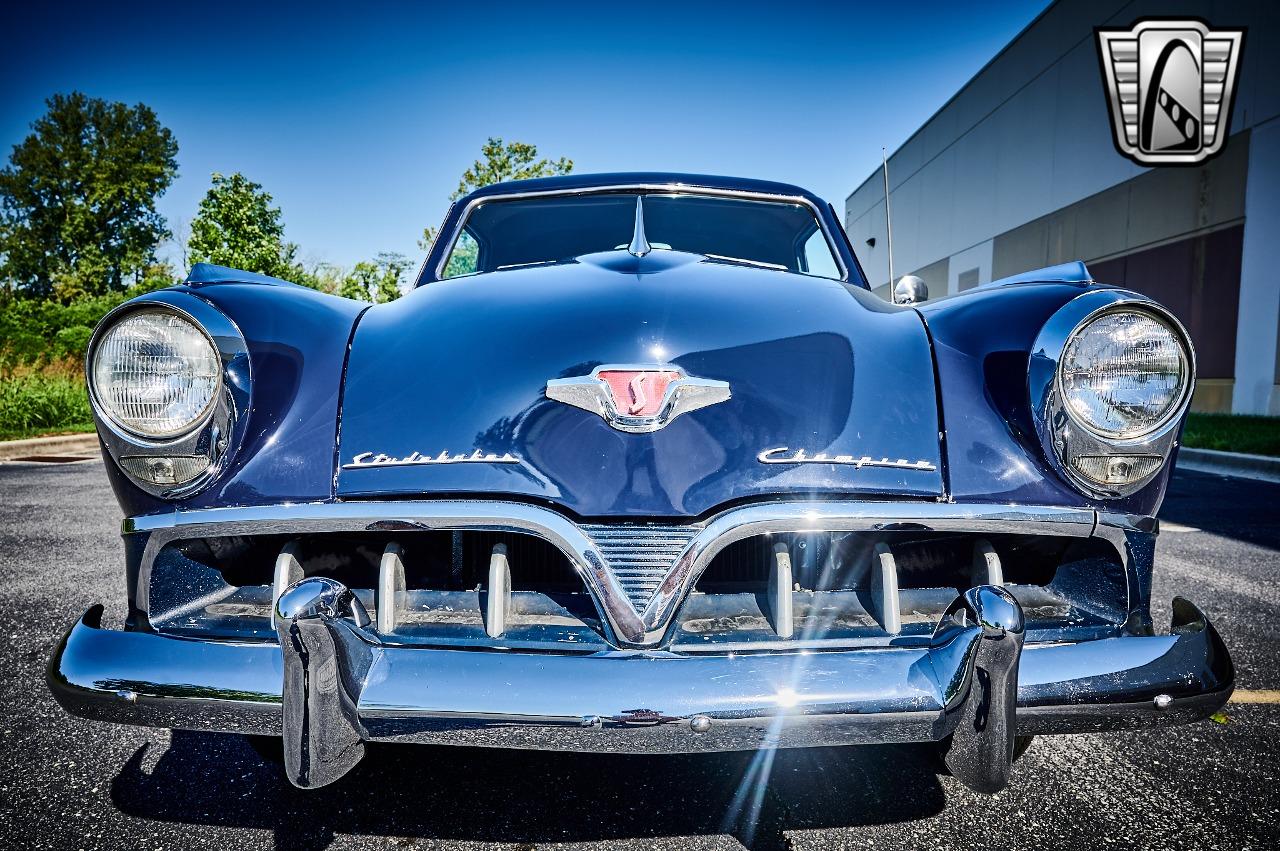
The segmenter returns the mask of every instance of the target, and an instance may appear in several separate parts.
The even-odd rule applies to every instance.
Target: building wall
[[[1245,192],[1249,162],[1249,134],[1247,130],[1233,138],[1231,146],[1218,157],[1199,166],[1148,170],[1136,177],[994,237],[993,279],[1075,259],[1098,260],[1138,250],[1158,243],[1243,221],[1245,210]]]
[[[1244,230],[1239,298],[1242,308],[1239,312],[1236,335],[1237,343],[1232,411],[1280,415],[1280,118],[1275,118],[1252,129],[1245,206],[1246,225]]]
[[[1187,325],[1200,352],[1197,409],[1266,412],[1280,407],[1280,274],[1280,194],[1280,4],[1064,0],[1046,10],[889,159],[895,271],[924,277],[934,298],[1022,271],[1075,259],[1086,260],[1096,279],[1146,292],[1169,305]],[[1211,25],[1248,27],[1228,142],[1220,156],[1197,168],[1141,168],[1114,149],[1093,27],[1128,26],[1143,16],[1204,17]],[[846,227],[874,289],[888,298],[888,247],[885,233],[883,177],[877,169],[846,199]],[[1266,146],[1251,155],[1253,128],[1266,135]]]

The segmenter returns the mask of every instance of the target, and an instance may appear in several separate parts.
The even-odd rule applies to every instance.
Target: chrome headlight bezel
[[[1173,449],[1194,389],[1196,368],[1194,347],[1185,328],[1168,310],[1140,294],[1122,290],[1094,290],[1078,296],[1059,309],[1045,323],[1033,345],[1029,361],[1028,384],[1033,420],[1046,457],[1056,472],[1088,497],[1112,499],[1130,495],[1145,486],[1163,469]],[[1065,403],[1060,366],[1069,344],[1093,322],[1108,314],[1122,312],[1142,313],[1166,326],[1177,340],[1183,353],[1186,378],[1177,401],[1169,407],[1156,424],[1135,434],[1120,436],[1100,430],[1082,419]],[[1147,472],[1123,484],[1105,484],[1083,474],[1076,466],[1105,457],[1132,461]]]
[[[130,301],[108,313],[95,328],[85,355],[85,372],[92,413],[105,449],[129,481],[151,495],[169,499],[183,498],[203,488],[223,469],[233,447],[238,446],[245,429],[250,402],[251,377],[248,349],[241,331],[230,318],[204,300],[185,292],[161,291]],[[99,397],[93,373],[97,353],[105,335],[121,321],[139,312],[168,312],[196,326],[215,350],[220,364],[220,381],[211,401],[197,419],[179,433],[162,436],[145,435],[114,418]],[[138,471],[154,466],[184,471],[182,480],[150,481]]]
[[[1077,425],[1101,439],[1114,443],[1123,443],[1141,440],[1166,428],[1170,422],[1178,416],[1189,400],[1194,379],[1191,346],[1185,331],[1175,318],[1166,312],[1154,309],[1147,305],[1121,303],[1096,310],[1081,321],[1073,330],[1064,343],[1057,372],[1057,391],[1064,404],[1065,411]],[[1171,335],[1180,350],[1183,374],[1178,396],[1151,425],[1128,432],[1107,429],[1088,421],[1067,402],[1069,388],[1065,385],[1061,360],[1066,357],[1078,340],[1101,320],[1119,314],[1126,314],[1143,316],[1164,327]]]
[[[86,355],[86,379],[93,408],[118,431],[141,442],[162,443],[178,439],[198,429],[212,414],[222,390],[224,379],[222,365],[218,363],[215,386],[197,415],[181,427],[158,431],[146,431],[129,423],[103,398],[98,379],[99,356],[108,337],[130,319],[148,316],[168,316],[176,318],[202,336],[210,354],[217,358],[219,353],[216,345],[202,325],[184,311],[158,305],[142,305],[113,317],[111,323],[103,323],[95,332]]]

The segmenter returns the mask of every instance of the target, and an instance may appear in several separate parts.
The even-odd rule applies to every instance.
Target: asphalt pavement
[[[937,772],[927,747],[894,746],[667,757],[493,751],[421,746],[372,748],[358,769],[330,788],[301,793],[238,736],[120,727],[71,718],[56,705],[44,685],[45,662],[61,633],[92,603],[106,603],[108,623],[119,624],[125,601],[118,510],[98,460],[70,464],[0,463],[0,740],[8,757],[0,774],[0,847],[193,849],[312,848],[485,848],[736,849],[1151,848],[1268,849],[1280,846],[1280,706],[1264,691],[1280,689],[1280,485],[1178,471],[1163,512],[1155,587],[1157,623],[1167,625],[1172,595],[1188,596],[1213,618],[1234,656],[1241,702],[1229,703],[1221,722],[1145,731],[1038,738],[1016,767],[1013,786],[994,796],[978,795]]]

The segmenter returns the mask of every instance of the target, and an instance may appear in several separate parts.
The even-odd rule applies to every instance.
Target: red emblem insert
[[[650,417],[656,415],[660,409],[668,387],[672,382],[680,377],[679,372],[672,370],[602,370],[597,375],[609,385],[616,410],[622,415],[637,417]]]

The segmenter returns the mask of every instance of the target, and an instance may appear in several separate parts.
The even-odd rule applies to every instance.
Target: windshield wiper
[[[518,263],[498,265],[494,271],[500,271],[539,266],[555,265],[571,261],[554,259],[541,260]]]
[[[711,260],[721,262],[735,264],[780,271],[789,271],[787,266],[773,263],[711,253],[705,253],[704,256]]]

